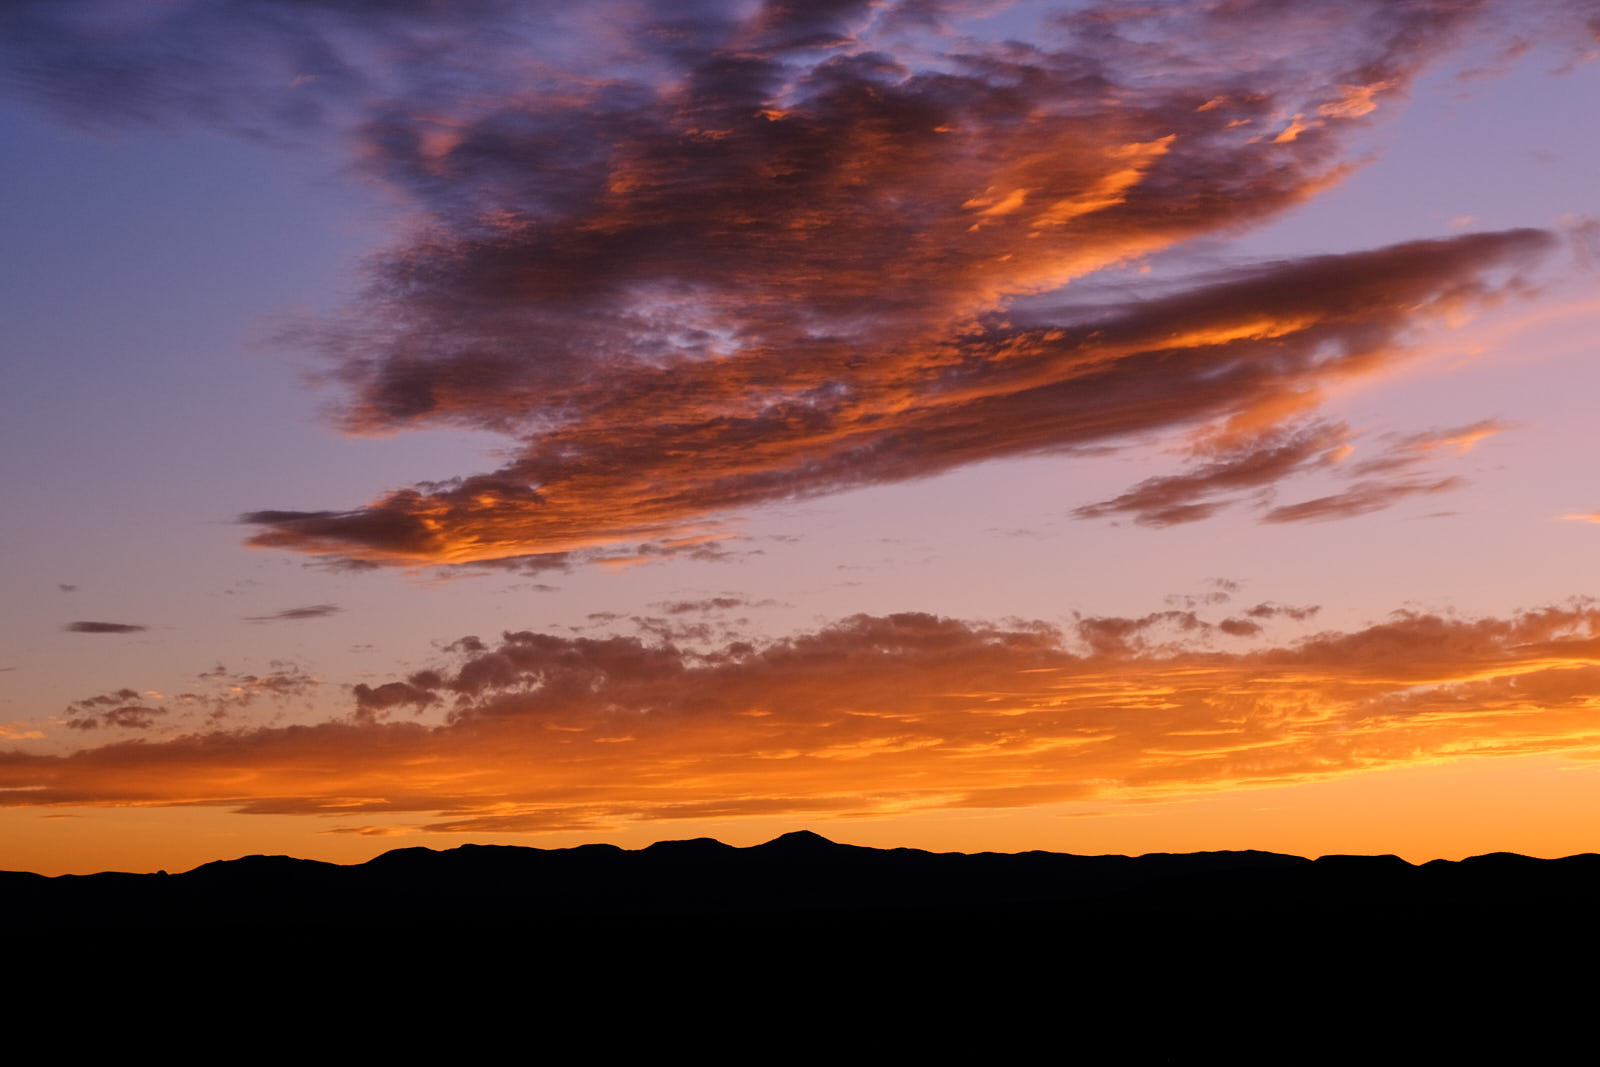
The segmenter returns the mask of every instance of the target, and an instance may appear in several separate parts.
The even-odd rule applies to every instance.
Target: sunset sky
[[[946,850],[1394,852],[1414,861],[1503,850],[1548,857],[1600,849],[1600,136],[1600,3],[1595,0],[455,0],[11,0],[0,8],[0,465],[0,870],[171,870],[261,851],[354,863],[401,845],[621,843],[707,835],[745,846],[803,826],[847,843]]]

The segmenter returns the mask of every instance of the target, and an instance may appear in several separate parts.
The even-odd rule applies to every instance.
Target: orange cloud
[[[804,36],[769,31],[788,7],[730,8],[719,23],[673,23],[673,46],[613,80],[561,76],[537,94],[458,101],[447,152],[432,139],[449,100],[386,110],[358,128],[367,169],[414,196],[431,217],[425,234],[380,259],[366,297],[343,318],[307,326],[295,339],[326,354],[350,433],[383,433],[430,424],[489,428],[516,441],[516,456],[499,470],[398,490],[346,511],[253,511],[253,544],[368,564],[463,564],[567,553],[575,564],[610,545],[674,541],[721,515],[775,500],[924,476],[972,462],[1209,426],[1236,435],[1276,435],[1316,406],[1328,380],[1384,369],[1411,326],[1499,293],[1502,271],[1531,264],[1553,239],[1525,230],[1276,264],[1105,315],[1048,315],[1027,302],[1090,273],[1201,235],[1227,233],[1304,201],[1346,173],[1340,146],[1384,93],[1401,92],[1478,12],[1478,5],[1430,5],[1426,11],[1362,1],[1317,10],[1267,3],[1097,8],[1045,20],[1036,46],[918,35],[932,24],[893,5],[874,23],[865,4],[818,7]],[[1316,115],[1274,141],[1249,133],[1283,115]]]
[[[530,438],[521,457],[495,473],[395,493],[350,512],[259,512],[245,517],[264,528],[251,543],[379,563],[463,563],[578,550],[639,537],[683,544],[685,528],[736,508],[857,485],[923,476],[979,460],[1078,447],[1211,421],[1244,423],[1258,410],[1276,412],[1243,448],[1259,453],[1277,448],[1282,422],[1314,403],[1320,384],[1381,369],[1395,356],[1395,338],[1430,308],[1484,287],[1480,273],[1536,259],[1555,240],[1540,230],[1471,235],[1281,265],[1067,326],[1015,322],[909,350],[897,345],[864,362],[860,350],[832,342],[647,368],[620,367],[600,381],[586,381],[566,423]],[[1311,464],[1315,455],[1219,460],[1236,484],[1260,485]]]
[[[1213,624],[1181,610],[1134,619],[1085,618],[1066,631],[1040,624],[1003,627],[920,615],[858,616],[820,630],[765,644],[734,642],[700,651],[634,639],[508,633],[494,646],[472,639],[455,644],[452,663],[356,694],[366,714],[318,725],[193,734],[164,741],[114,743],[59,757],[0,752],[0,803],[16,806],[83,804],[210,805],[257,813],[432,813],[431,830],[611,828],[625,821],[732,815],[846,816],[955,808],[1029,806],[1085,797],[1150,797],[1310,779],[1459,756],[1591,751],[1600,745],[1600,610],[1586,602],[1504,618],[1461,619],[1402,612],[1375,626],[1239,653],[1209,651],[1210,636],[1243,633],[1242,618]],[[399,685],[448,710],[443,719],[386,721],[382,714],[411,701],[369,698]],[[1308,611],[1259,605],[1251,618]]]
[[[721,516],[767,502],[919,477],[986,459],[1117,443],[1168,430],[1252,448],[1297,433],[1332,380],[1385,370],[1413,327],[1527,288],[1514,278],[1553,245],[1547,233],[1514,230],[1278,264],[1190,282],[1187,292],[1092,313],[1051,311],[1042,298],[1093,273],[1199,237],[1226,236],[1306,201],[1349,173],[1349,138],[1468,31],[1550,38],[1584,25],[1584,4],[1554,0],[1534,12],[1506,0],[1092,3],[1035,7],[1027,42],[981,39],[957,9],[920,0],[811,4],[649,0],[569,6],[513,3],[373,5],[354,18],[338,6],[281,0],[123,12],[114,35],[75,5],[18,0],[0,53],[24,57],[22,87],[83,123],[188,119],[287,143],[332,130],[352,145],[358,170],[408,199],[420,224],[373,260],[366,289],[344,314],[289,330],[286,340],[319,354],[347,432],[373,435],[435,425],[503,433],[511,458],[499,470],[409,486],[341,511],[253,510],[251,544],[312,554],[335,566],[478,564],[514,560],[539,568],[657,556],[702,535]],[[1380,485],[1353,510],[1400,498]]]
[[[1377,96],[1393,88],[1393,83],[1388,81],[1380,81],[1364,85],[1350,85],[1340,86],[1341,94],[1338,99],[1330,101],[1318,107],[1318,113],[1325,116],[1348,118],[1364,116],[1378,108]]]

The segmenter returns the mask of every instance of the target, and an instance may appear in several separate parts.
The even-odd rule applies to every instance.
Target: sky
[[[803,827],[848,843],[964,851],[1397,853],[1414,862],[1507,850],[1548,857],[1600,850],[1600,488],[1593,477],[1593,398],[1600,393],[1600,147],[1589,133],[1600,92],[1600,5],[1590,0],[676,0],[406,0],[13,0],[0,11],[0,353],[0,487],[0,868],[56,873],[170,869],[260,852],[356,863],[390,847],[715,838],[745,846]]]

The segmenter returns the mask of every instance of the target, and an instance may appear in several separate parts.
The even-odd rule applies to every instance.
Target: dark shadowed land
[[[0,893],[8,915],[27,914],[35,927],[364,928],[490,929],[555,937],[599,929],[867,925],[882,931],[971,926],[1015,930],[1070,930],[1078,937],[1099,936],[1124,925],[1230,929],[1236,933],[1331,923],[1404,924],[1416,934],[1469,921],[1481,929],[1524,923],[1587,922],[1600,894],[1600,854],[1545,860],[1504,853],[1414,865],[1392,855],[1302,857],[1255,851],[1096,857],[1044,852],[962,854],[850,846],[801,830],[749,848],[736,848],[708,838],[661,842],[633,852],[602,843],[559,849],[469,844],[442,852],[420,847],[393,850],[357,866],[261,855],[205,864],[188,872],[47,877],[0,871]]]
[[[801,831],[746,849],[707,839],[662,842],[634,852],[603,844],[552,850],[502,846],[399,849],[351,866],[264,855],[211,863],[180,874],[61,876],[0,872],[12,962],[42,989],[64,989],[89,975],[114,975],[139,997],[196,992],[230,1018],[257,1018],[265,1005],[320,1005],[356,1033],[379,1019],[390,1038],[428,1017],[522,1020],[611,1048],[694,1048],[790,1061],[789,1056],[981,1054],[1006,1061],[1040,1054],[1105,1062],[1190,1062],[1200,1049],[1226,1049],[1225,1062],[1366,1062],[1365,1042],[1382,1042],[1378,1063],[1511,1043],[1522,1053],[1545,1046],[1590,1009],[1593,982],[1569,964],[1591,958],[1599,926],[1600,854],[1545,861],[1507,853],[1414,865],[1393,856],[1299,857],[1254,851],[1093,857],[1041,852],[975,855],[852,847]]]

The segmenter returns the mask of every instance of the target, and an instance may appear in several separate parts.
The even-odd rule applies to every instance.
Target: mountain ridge
[[[26,872],[0,872],[0,905],[39,924],[178,926],[473,925],[528,928],[566,923],[773,921],[980,921],[1027,916],[1045,924],[1063,916],[1155,919],[1202,915],[1237,925],[1367,916],[1375,921],[1431,921],[1444,915],[1578,914],[1600,899],[1600,853],[1546,860],[1506,853],[1412,864],[1394,855],[1302,857],[1256,850],[1088,856],[1040,851],[962,853],[847,845],[801,829],[746,848],[708,838],[664,840],[633,851],[602,843],[562,848],[467,844],[441,850],[416,845],[388,850],[360,864],[343,865],[288,856],[255,855],[212,861],[178,874],[109,872],[48,877]]]

